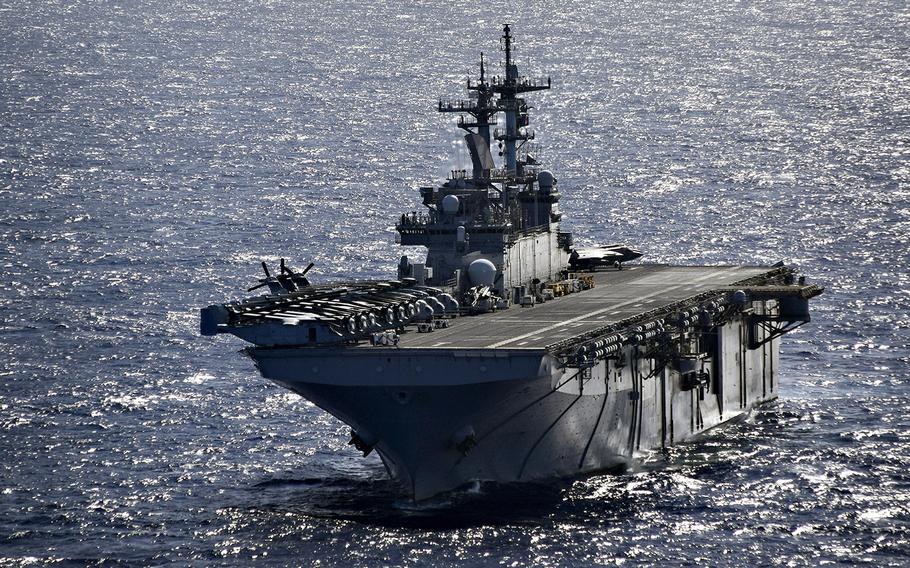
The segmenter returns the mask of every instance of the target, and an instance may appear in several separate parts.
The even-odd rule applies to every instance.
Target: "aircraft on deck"
[[[614,266],[618,269],[622,270],[622,263],[631,261],[642,257],[643,253],[624,245],[618,244],[610,244],[572,250],[569,261],[571,270],[595,270],[601,266]]]

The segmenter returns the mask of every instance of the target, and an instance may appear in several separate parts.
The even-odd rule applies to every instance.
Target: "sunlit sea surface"
[[[238,1],[0,1],[0,564],[250,565],[464,566],[731,565],[910,565],[910,13],[905,2],[693,2],[491,3]],[[497,62],[500,23],[514,22],[518,63],[532,75],[552,75],[555,89],[531,98],[541,157],[559,177],[567,228],[583,243],[623,241],[645,250],[649,261],[680,263],[792,263],[828,291],[813,303],[813,322],[783,340],[781,399],[706,439],[645,460],[631,472],[515,489],[480,486],[414,507],[400,497],[375,456],[365,459],[347,445],[348,428],[305,401],[260,378],[236,339],[198,337],[198,307],[240,296],[259,276],[258,262],[285,256],[298,268],[313,260],[316,280],[389,276],[402,250],[392,242],[398,213],[420,209],[417,187],[435,182],[467,161],[453,117],[434,112],[437,97],[461,98],[466,77],[476,74],[480,50]]]

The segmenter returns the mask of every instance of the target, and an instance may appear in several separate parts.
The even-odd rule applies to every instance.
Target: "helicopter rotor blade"
[[[314,262],[310,262],[307,266],[303,271],[298,274],[302,276],[306,275],[308,271],[314,267]]]
[[[265,261],[262,261],[261,264],[263,270],[266,276],[266,278],[271,278],[271,274],[270,273],[267,265]]]

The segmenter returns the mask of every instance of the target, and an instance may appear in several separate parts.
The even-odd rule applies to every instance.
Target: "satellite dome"
[[[492,286],[496,275],[497,270],[494,264],[490,261],[486,259],[477,259],[470,263],[468,267],[468,275],[473,286]]]
[[[551,188],[555,183],[555,178],[551,172],[547,170],[543,170],[538,173],[537,177],[538,183],[541,188]]]
[[[442,200],[442,208],[444,214],[453,215],[457,214],[460,205],[460,201],[458,197],[454,195],[446,195]]]

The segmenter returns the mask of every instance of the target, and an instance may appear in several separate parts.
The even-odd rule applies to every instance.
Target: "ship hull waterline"
[[[475,481],[520,482],[570,477],[625,466],[640,452],[672,446],[743,415],[758,405],[777,398],[777,338],[756,349],[745,348],[741,321],[728,322],[718,336],[720,350],[704,363],[714,370],[712,381],[700,386],[687,385],[681,373],[671,365],[661,365],[630,347],[620,356],[586,369],[562,368],[553,356],[538,350],[486,350],[390,349],[379,351],[349,349],[341,357],[337,349],[289,348],[251,348],[247,350],[264,377],[306,398],[351,427],[361,443],[379,453],[390,474],[413,500],[420,501]]]

